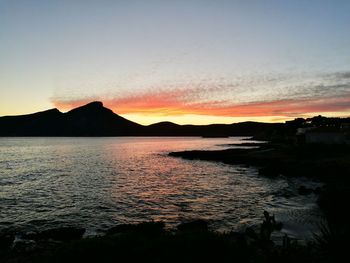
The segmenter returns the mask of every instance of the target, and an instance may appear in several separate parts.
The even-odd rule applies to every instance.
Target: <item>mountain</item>
[[[179,125],[169,122],[162,122],[154,124],[145,127],[145,131],[147,135],[162,136],[192,136],[215,137],[240,136],[253,136],[273,130],[283,124],[260,123],[258,122],[245,122],[230,124],[221,124],[199,125]]]
[[[0,136],[206,136],[210,137],[217,136],[252,136],[268,132],[277,128],[282,124],[261,123],[253,122],[245,122],[233,124],[192,125],[180,125],[169,122],[162,122],[154,124],[148,126],[144,126],[128,120],[116,114],[111,110],[103,106],[102,102],[96,101],[74,109],[66,113],[62,113],[57,109],[52,109],[45,111],[32,114],[16,116],[8,116],[0,117]]]
[[[115,136],[136,135],[143,126],[128,120],[114,113],[109,109],[105,108],[101,102],[92,102],[88,104],[74,109],[66,113],[62,113],[57,109],[53,109],[28,115],[0,117],[0,136]]]

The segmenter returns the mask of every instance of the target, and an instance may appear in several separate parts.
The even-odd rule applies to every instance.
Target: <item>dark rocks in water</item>
[[[304,186],[300,186],[298,189],[298,193],[301,195],[308,195],[315,192],[314,191],[314,190],[310,188],[308,188]]]
[[[132,224],[119,224],[121,225],[117,225],[107,230],[106,233],[108,235],[116,234],[127,233],[134,232],[136,229],[136,225]]]
[[[14,235],[8,234],[2,234],[4,235],[0,235],[0,250],[5,249],[7,249],[11,247],[15,238]]]
[[[282,222],[276,222],[274,228],[275,230],[280,231],[282,230],[283,224]]]
[[[161,221],[157,221],[157,222],[152,221],[150,222],[145,222],[137,224],[123,224],[117,225],[109,229],[106,233],[107,235],[122,234],[134,233],[141,234],[155,235],[163,233],[164,231],[165,224]]]
[[[247,246],[247,235],[245,233],[237,232],[230,232],[229,235],[230,240],[239,246]]]
[[[191,232],[175,232],[163,230],[164,222],[147,222],[134,225],[130,224],[118,225],[111,229],[112,235],[98,236],[64,243],[49,239],[36,241],[19,238],[12,250],[0,250],[0,262],[85,262],[161,262],[319,262],[320,258],[317,250],[291,243],[287,236],[284,237],[283,246],[275,245],[271,240],[261,239],[258,230],[252,227],[244,233],[237,232],[221,233],[209,231],[203,232],[203,228],[207,230],[207,224],[203,219],[181,224],[182,228],[189,229]],[[265,211],[265,221],[270,222],[275,220]],[[152,235],[151,231],[162,231],[163,235]],[[202,231],[192,231],[202,229]]]
[[[316,195],[320,195],[322,192],[322,188],[320,187],[318,187],[313,190],[313,191]]]
[[[35,250],[38,248],[37,245],[36,241],[33,240],[19,239],[16,238],[13,243],[13,247],[12,245],[13,250],[17,253],[26,252],[30,252]]]
[[[308,145],[298,146],[287,144],[268,143],[260,148],[239,149],[232,148],[221,150],[199,150],[172,152],[168,156],[179,157],[191,160],[219,161],[228,164],[240,164],[254,166],[259,168],[259,174],[270,177],[275,177],[281,175],[285,176],[314,178],[322,181],[326,183],[334,183],[340,180],[347,182],[348,178],[347,176],[350,172],[350,149],[348,145],[338,146],[330,146]],[[338,173],[334,176],[335,171]]]
[[[251,227],[247,227],[245,231],[245,235],[250,238],[254,240],[258,240],[259,237],[258,236],[255,230]]]
[[[50,229],[37,233],[31,233],[26,235],[25,238],[29,239],[38,240],[46,240],[50,239],[58,241],[69,241],[74,240],[81,239],[84,233],[85,233],[85,229],[83,228],[67,227],[63,227],[61,228]]]
[[[207,232],[208,230],[208,223],[205,221],[200,219],[198,220],[193,221],[189,222],[186,222],[182,223],[177,226],[177,230],[181,232]]]
[[[274,165],[268,165],[264,167],[263,167],[258,170],[259,174],[267,177],[276,177],[280,175],[280,170],[278,166]]]
[[[266,211],[264,211],[264,218],[265,218],[261,226],[260,233],[260,237],[262,241],[270,241],[272,232],[276,230],[280,231],[282,228],[282,223],[280,222],[276,222],[275,217],[274,215],[270,216],[270,214]]]

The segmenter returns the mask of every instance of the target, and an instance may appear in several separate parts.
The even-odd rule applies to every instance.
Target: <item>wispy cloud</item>
[[[200,103],[194,102],[187,100],[181,100],[176,92],[164,92],[157,94],[150,94],[117,99],[104,99],[104,104],[108,107],[112,109],[117,113],[122,114],[134,113],[146,115],[179,115],[190,114],[207,115],[231,117],[241,117],[274,116],[282,116],[291,117],[309,113],[336,112],[350,111],[350,93],[345,96],[340,96],[324,98],[322,97],[316,98],[285,100],[267,101],[255,102],[243,104],[232,104],[227,101],[212,101]],[[92,101],[83,99],[64,102],[54,102],[56,107],[66,109],[73,108]]]
[[[60,109],[70,109],[84,104],[94,100],[100,100],[104,102],[105,106],[110,108],[119,114],[135,114],[165,116],[169,116],[190,114],[229,117],[244,117],[277,116],[294,117],[310,113],[337,112],[342,113],[350,111],[350,72],[342,72],[329,75],[324,75],[320,78],[306,81],[303,79],[296,84],[284,77],[266,77],[263,81],[251,80],[238,81],[234,83],[225,82],[213,84],[209,82],[201,84],[178,87],[169,85],[165,88],[142,91],[135,93],[127,93],[116,96],[112,94],[91,97],[73,98],[56,97],[52,99],[53,104]]]

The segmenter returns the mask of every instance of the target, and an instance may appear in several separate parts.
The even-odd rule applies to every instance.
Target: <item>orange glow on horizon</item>
[[[188,114],[184,115],[160,116],[151,115],[133,114],[122,114],[121,116],[127,119],[143,125],[148,125],[160,122],[167,121],[178,124],[183,125],[191,124],[194,125],[220,124],[229,124],[248,121],[265,122],[282,122],[294,118],[277,117],[273,116],[261,117],[226,117],[216,116],[202,115]]]
[[[235,104],[224,101],[217,101],[197,102],[186,96],[184,91],[175,90],[173,91],[167,91],[137,95],[120,98],[68,100],[53,100],[52,102],[57,108],[67,110],[89,103],[93,100],[99,100],[103,101],[105,107],[112,109],[116,113],[122,115],[127,118],[143,124],[148,124],[160,121],[171,121],[184,124],[232,123],[232,122],[252,120],[268,122],[276,122],[288,120],[297,117],[308,117],[320,114],[324,114],[332,113],[332,116],[350,116],[350,93],[343,96],[336,96],[327,98],[321,97],[301,99],[289,99]]]

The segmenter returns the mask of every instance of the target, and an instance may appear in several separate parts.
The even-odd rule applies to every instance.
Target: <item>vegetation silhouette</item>
[[[176,230],[165,230],[163,222],[145,222],[138,224],[130,224],[118,225],[109,230],[102,236],[69,240],[65,239],[63,243],[45,239],[41,240],[42,236],[37,236],[37,246],[30,250],[22,248],[15,250],[2,251],[2,260],[10,262],[109,262],[124,261],[161,262],[271,262],[293,262],[303,260],[310,262],[317,262],[318,258],[309,247],[301,246],[296,243],[291,243],[287,246],[275,246],[269,236],[276,228],[274,217],[265,212],[265,219],[261,225],[260,236],[251,229],[245,233],[233,232],[221,233],[210,231],[207,221],[201,220],[192,221],[180,224]],[[267,229],[268,235],[263,234]]]

